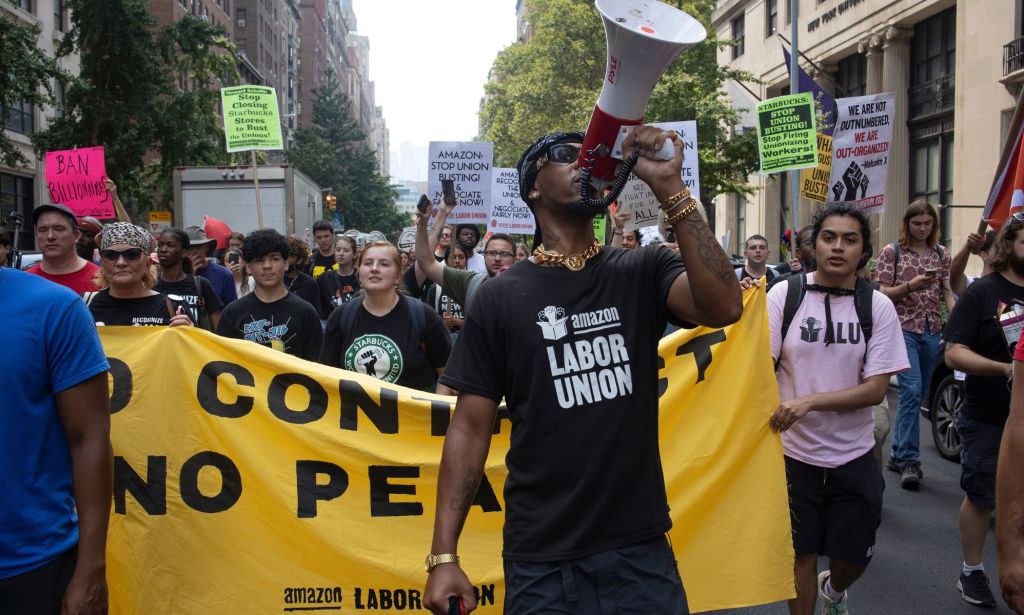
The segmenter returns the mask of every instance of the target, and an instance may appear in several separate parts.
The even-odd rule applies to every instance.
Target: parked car
[[[22,251],[21,254],[22,259],[20,269],[25,270],[39,263],[42,259],[42,254],[37,251]]]
[[[949,460],[959,462],[962,445],[962,438],[957,426],[959,414],[964,401],[964,385],[965,375],[961,372],[956,372],[945,365],[944,358],[944,343],[940,347],[939,356],[933,369],[921,412],[930,422],[933,441],[940,455]]]

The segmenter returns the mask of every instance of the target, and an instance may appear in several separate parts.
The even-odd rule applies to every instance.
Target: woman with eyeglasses
[[[98,326],[192,326],[183,301],[176,304],[167,296],[152,290],[156,279],[148,256],[153,237],[145,230],[129,222],[117,222],[106,227],[100,237],[100,269],[95,282],[102,288],[98,292],[86,294],[85,300]]]
[[[365,246],[357,259],[356,266],[363,294],[333,311],[327,322],[320,359],[320,363],[375,377],[386,382],[428,392],[435,392],[436,377],[442,372],[451,350],[450,339],[439,316],[422,302],[400,292],[402,274],[399,250],[386,241],[373,241]],[[448,389],[443,387],[436,392],[449,393]]]

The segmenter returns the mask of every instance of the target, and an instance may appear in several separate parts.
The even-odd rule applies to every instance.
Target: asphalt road
[[[878,532],[875,555],[864,575],[849,589],[848,608],[855,615],[869,614],[892,615],[977,615],[985,613],[1012,613],[1002,601],[998,587],[994,535],[990,531],[985,549],[985,567],[998,603],[994,610],[970,605],[963,601],[955,587],[962,561],[957,525],[957,515],[963,496],[959,486],[959,465],[939,457],[932,440],[929,421],[921,417],[921,447],[924,478],[918,491],[906,491],[899,487],[899,474],[883,470],[886,482],[882,522]],[[784,602],[764,606],[713,612],[748,615],[776,615],[789,613]],[[896,409],[896,389],[889,388],[889,407]],[[822,559],[818,569],[823,569],[827,563]]]

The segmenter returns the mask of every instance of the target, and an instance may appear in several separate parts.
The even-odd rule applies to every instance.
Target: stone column
[[[883,66],[883,35],[876,33],[868,36],[861,40],[858,45],[858,52],[865,55],[867,64],[866,71],[866,94],[872,94],[882,92]]]
[[[881,217],[877,247],[896,241],[900,222],[908,204],[909,190],[909,145],[908,112],[910,56],[910,42],[913,30],[891,26],[884,30],[882,91],[893,93],[895,97],[895,112],[892,136],[892,144],[889,157],[885,210]]]

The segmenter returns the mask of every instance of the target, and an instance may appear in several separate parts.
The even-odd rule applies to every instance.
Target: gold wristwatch
[[[439,564],[453,563],[459,566],[459,556],[456,554],[427,554],[425,562],[425,569],[428,574],[432,572]]]

